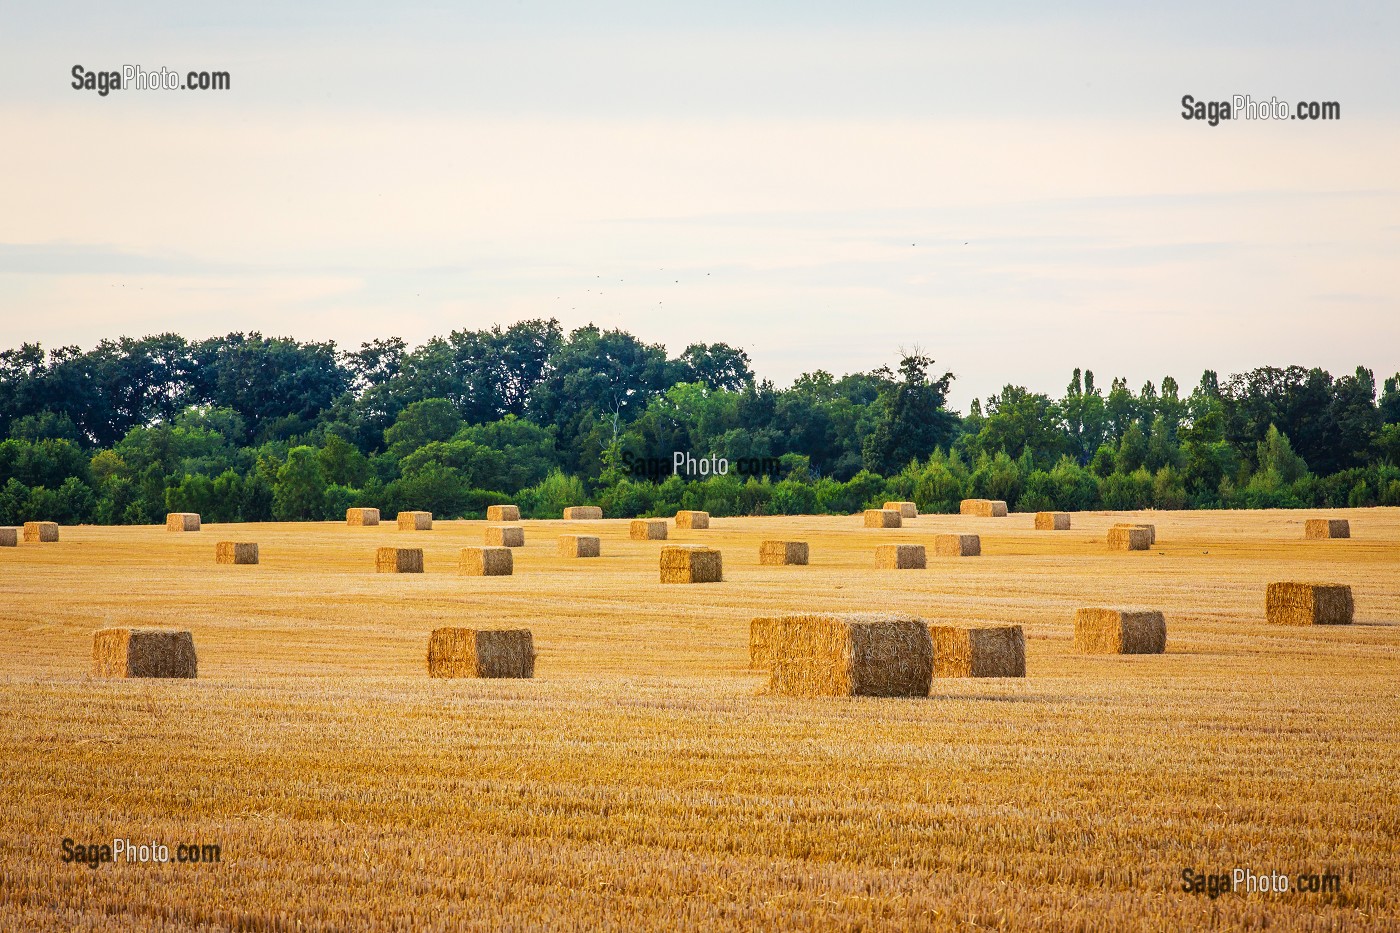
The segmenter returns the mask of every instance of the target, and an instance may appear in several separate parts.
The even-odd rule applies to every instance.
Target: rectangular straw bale
[[[1074,648],[1076,652],[1090,654],[1148,654],[1165,652],[1166,625],[1163,613],[1157,610],[1092,608],[1081,608],[1076,610],[1074,618]]]
[[[580,535],[561,535],[558,540],[558,557],[581,558],[599,557],[601,553],[600,537],[596,536]]]
[[[167,513],[166,524],[167,531],[176,532],[195,532],[200,531],[201,527],[200,515],[196,513]]]
[[[25,522],[23,526],[23,539],[25,543],[52,543],[59,541],[59,526],[53,522]]]
[[[1021,626],[1013,625],[973,628],[965,628],[947,625],[939,625],[930,627],[934,653],[934,677],[1025,677],[1025,636]]]
[[[523,547],[525,542],[523,527],[517,526],[494,525],[485,527],[484,543],[489,546],[514,547]]]
[[[1109,548],[1113,550],[1148,550],[1151,545],[1151,532],[1146,528],[1131,526],[1115,526],[1108,531],[1107,541]]]
[[[417,548],[379,547],[376,553],[376,571],[380,573],[424,573],[423,549]]]
[[[428,672],[431,677],[446,678],[532,678],[534,672],[535,654],[531,630],[525,629],[479,629],[447,627],[433,630],[430,637],[427,660]]]
[[[364,526],[376,526],[380,524],[380,511],[375,508],[349,508],[346,512],[346,522],[347,526],[359,527]]]
[[[770,669],[775,632],[779,619],[775,617],[757,617],[751,620],[749,645],[750,661],[749,667],[753,670],[766,670]]]
[[[675,520],[677,529],[709,529],[710,514],[704,511],[686,510],[681,510],[676,513]]]
[[[1071,526],[1071,517],[1069,513],[1063,512],[1037,512],[1035,516],[1035,530],[1069,530]]]
[[[1275,582],[1268,584],[1266,592],[1266,618],[1269,623],[1287,625],[1336,625],[1353,623],[1354,603],[1351,588],[1346,585],[1297,582]]]
[[[963,557],[970,556],[980,556],[981,552],[980,543],[980,536],[975,534],[940,534],[935,536],[935,556],[944,556]]]
[[[767,657],[770,668],[769,689],[772,694],[788,696],[852,696],[927,697],[933,670],[933,647],[927,622],[915,617],[877,614],[833,615],[788,615],[777,619],[770,629]]]
[[[197,678],[197,661],[192,635],[188,630],[109,628],[94,633],[91,675],[98,678]]]
[[[14,547],[18,546],[19,540],[19,533],[17,529],[12,527],[0,528],[0,547]]]
[[[464,547],[460,553],[459,573],[471,576],[496,576],[513,574],[513,551],[508,547],[500,546]]]
[[[660,583],[701,583],[722,582],[722,555],[719,550],[706,547],[690,546],[667,546],[662,549],[660,557]]]
[[[217,542],[216,547],[216,564],[254,565],[259,563],[259,547],[258,543],[236,542]]]
[[[869,509],[864,511],[864,527],[871,528],[898,528],[902,526],[902,517],[900,511],[892,509]]]
[[[398,530],[403,531],[425,531],[432,530],[433,524],[433,513],[425,511],[403,511],[398,513],[396,521]]]
[[[893,510],[901,512],[901,518],[913,518],[918,517],[919,513],[915,502],[908,501],[890,501],[883,503],[883,510]]]
[[[630,522],[629,531],[630,538],[634,540],[666,540],[668,532],[666,520],[652,520],[638,519]]]
[[[1007,502],[1000,500],[975,499],[965,499],[960,502],[960,514],[977,517],[1004,517],[1008,515]]]
[[[809,549],[807,543],[798,541],[766,540],[760,544],[760,565],[806,565],[809,561]]]
[[[875,547],[875,564],[878,569],[926,569],[926,553],[924,545],[906,544],[888,544]]]
[[[1349,521],[1345,519],[1308,519],[1305,523],[1305,538],[1310,539],[1341,539],[1350,537]]]
[[[1155,525],[1146,523],[1118,523],[1113,526],[1115,528],[1132,528],[1143,529],[1148,532],[1148,542],[1149,546],[1155,546],[1156,540]]]
[[[601,507],[591,506],[576,506],[563,509],[563,520],[600,520],[604,517]]]
[[[488,505],[486,512],[486,519],[490,522],[517,522],[521,520],[518,506],[512,504]]]

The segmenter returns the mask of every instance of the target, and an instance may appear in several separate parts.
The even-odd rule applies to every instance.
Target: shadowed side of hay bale
[[[1069,513],[1061,512],[1038,512],[1035,516],[1035,530],[1069,530],[1071,526],[1071,517]]]
[[[1350,585],[1326,584],[1287,581],[1269,583],[1266,590],[1266,619],[1269,623],[1285,625],[1336,625],[1352,623],[1354,616],[1354,602]]]
[[[660,583],[701,583],[722,582],[722,556],[719,550],[706,547],[690,546],[667,546],[662,549],[660,557]]]
[[[197,660],[191,633],[186,630],[108,628],[94,633],[92,676],[102,678],[197,678]]]
[[[902,518],[916,518],[919,514],[916,503],[908,501],[889,501],[882,504],[882,510],[891,510],[900,512]]]
[[[434,630],[429,639],[427,663],[429,676],[443,678],[533,678],[535,659],[532,634],[529,629],[479,629],[448,627]]]
[[[379,547],[376,553],[376,571],[380,573],[424,573],[423,549],[416,548]]]
[[[524,529],[519,526],[489,526],[485,529],[484,542],[488,546],[511,547],[523,547],[525,542]]]
[[[376,526],[380,524],[380,511],[375,508],[349,508],[346,512],[346,524],[353,527]]]
[[[1158,610],[1093,608],[1076,609],[1074,620],[1074,647],[1076,652],[1090,654],[1148,654],[1165,652],[1166,625],[1163,613]]]
[[[430,531],[433,527],[433,513],[425,511],[405,511],[397,513],[396,524],[399,531]]]
[[[681,510],[676,513],[675,524],[678,529],[709,529],[710,514],[704,511],[686,510]]]
[[[504,576],[513,574],[513,555],[510,548],[502,546],[464,547],[460,553],[459,570],[463,575],[474,576]]]
[[[897,528],[902,527],[902,517],[899,511],[891,509],[869,509],[864,511],[863,516],[864,527],[871,528]]]
[[[772,652],[778,621],[777,617],[756,617],[750,623],[749,658],[749,668],[755,670],[768,670],[771,665]]]
[[[872,614],[850,615],[796,615],[777,618],[769,629],[769,689],[772,694],[790,696],[850,696],[927,697],[933,671],[933,647],[927,624],[919,618]]]
[[[759,551],[760,565],[774,566],[781,565],[806,565],[809,561],[809,548],[807,543],[798,541],[766,540],[761,543]]]
[[[199,513],[168,513],[166,519],[166,530],[173,532],[198,532],[201,528],[201,521]]]
[[[521,520],[518,506],[512,504],[488,505],[486,512],[486,519],[490,522],[517,522]]]
[[[604,517],[601,507],[591,506],[576,506],[563,509],[563,520],[600,520]]]
[[[558,540],[558,557],[580,558],[599,557],[601,553],[600,538],[596,536],[580,535],[561,535]]]
[[[934,677],[1025,677],[1025,639],[1022,627],[1017,625],[971,628],[939,625],[930,627],[934,651]]]
[[[19,530],[13,527],[0,528],[0,547],[14,547],[18,546],[19,540]]]
[[[924,545],[906,544],[889,544],[875,547],[875,564],[878,569],[926,569],[926,553]]]
[[[59,541],[59,526],[53,522],[25,522],[23,526],[23,539],[25,543],[53,543]]]
[[[1308,519],[1305,523],[1305,539],[1341,539],[1350,537],[1349,521],[1345,519]]]
[[[957,557],[980,556],[981,552],[980,543],[980,536],[975,534],[941,534],[934,537],[935,556],[948,556]]]
[[[217,542],[216,547],[216,563],[234,565],[254,565],[259,563],[259,547],[258,543],[240,542]]]
[[[1110,550],[1146,551],[1151,547],[1151,535],[1147,528],[1125,526],[1115,526],[1108,531],[1107,543]]]
[[[630,522],[629,529],[629,537],[634,540],[666,540],[668,532],[666,520],[654,520],[638,519]]]

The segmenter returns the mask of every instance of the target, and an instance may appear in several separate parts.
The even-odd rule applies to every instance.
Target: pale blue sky
[[[1169,10],[1091,3],[1046,12],[1041,5],[819,4],[508,4],[474,10],[361,4],[240,4],[235,8],[2,3],[0,15],[0,346],[28,340],[89,346],[100,337],[175,329],[193,337],[245,328],[345,344],[396,333],[413,343],[449,330],[540,316],[623,327],[678,350],[694,339],[744,345],[761,374],[786,382],[805,369],[857,370],[895,361],[898,347],[918,344],[958,374],[957,405],[1011,381],[1058,393],[1075,365],[1138,382],[1170,372],[1189,385],[1206,366],[1226,372],[1268,363],[1400,369],[1400,185],[1400,70],[1393,50],[1400,14],[1396,4],[1177,6]],[[1341,101],[1341,122],[1204,126],[1179,118],[1184,93],[1212,99],[1238,94]],[[73,64],[230,70],[229,93],[124,92],[103,98],[67,86]]]

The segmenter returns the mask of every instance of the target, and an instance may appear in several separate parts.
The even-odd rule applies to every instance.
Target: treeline
[[[555,516],[568,504],[599,503],[610,516],[661,515],[692,507],[717,515],[847,513],[887,499],[911,499],[927,512],[949,512],[968,496],[1004,499],[1018,509],[1236,508],[1400,505],[1400,373],[1378,386],[1368,369],[1335,378],[1321,369],[1265,367],[1221,380],[1210,370],[1187,392],[1170,376],[1135,391],[1119,378],[1104,387],[1078,369],[1059,399],[1011,385],[960,415],[946,407],[953,374],[932,372],[933,360],[914,352],[890,368],[838,377],[818,369],[783,390],[755,377],[746,354],[726,344],[692,344],[676,357],[625,332],[587,327],[564,334],[557,321],[529,320],[504,328],[456,332],[411,349],[398,338],[377,340],[346,353],[334,345],[239,333],[192,342],[174,334],[103,341],[90,351],[25,344],[0,356],[0,525],[40,519],[72,523],[156,523],[169,511],[197,511],[208,521],[339,520],[348,506],[429,510],[441,517],[479,517],[489,502],[517,502],[528,516]],[[649,477],[628,471],[628,463],[669,461],[676,450],[701,458],[779,464],[769,476]]]

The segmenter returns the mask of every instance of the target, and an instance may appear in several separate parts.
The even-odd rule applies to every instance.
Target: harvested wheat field
[[[1047,536],[1026,513],[979,525],[985,556],[894,575],[873,565],[871,549],[966,530],[966,517],[922,514],[915,527],[867,529],[854,517],[713,518],[704,541],[725,554],[722,585],[684,587],[658,581],[656,544],[630,540],[628,521],[592,519],[583,530],[605,540],[600,558],[559,556],[558,536],[579,531],[578,521],[535,521],[508,578],[458,574],[459,551],[481,544],[485,522],[437,521],[421,544],[427,573],[378,574],[370,554],[405,542],[393,523],[348,529],[343,523],[206,525],[206,535],[167,534],[163,527],[65,527],[59,543],[0,549],[0,826],[0,929],[841,929],[1394,929],[1400,925],[1400,808],[1394,788],[1400,757],[1400,509],[1337,510],[1350,524],[1349,540],[1306,541],[1304,512],[1074,513],[1071,529]],[[768,672],[750,669],[750,626],[755,617],[873,612],[971,628],[1019,624],[1025,633],[1025,678],[934,678],[927,698],[767,696]],[[535,659],[530,679],[430,678],[423,661],[432,632],[451,627],[531,630]],[[198,646],[198,679],[91,679],[95,630],[178,628]],[[1164,655],[1079,655],[1073,650],[1075,608],[1150,605],[1170,620]],[[1352,625],[1270,626],[1265,617],[1265,589],[1275,581],[1323,581],[1352,587]],[[80,844],[155,840],[169,846],[169,864],[64,864],[63,839]],[[1216,874],[1238,869],[1287,877],[1287,893],[1183,892],[1182,871]],[[262,543],[257,573],[231,573],[209,560],[209,539]],[[759,564],[766,540],[809,542],[811,564],[792,574]],[[1159,543],[1145,554],[1109,550],[1108,530],[1118,522],[1155,524]],[[219,846],[217,864],[176,863],[177,843]],[[1335,876],[1324,893],[1298,889],[1306,875]]]

